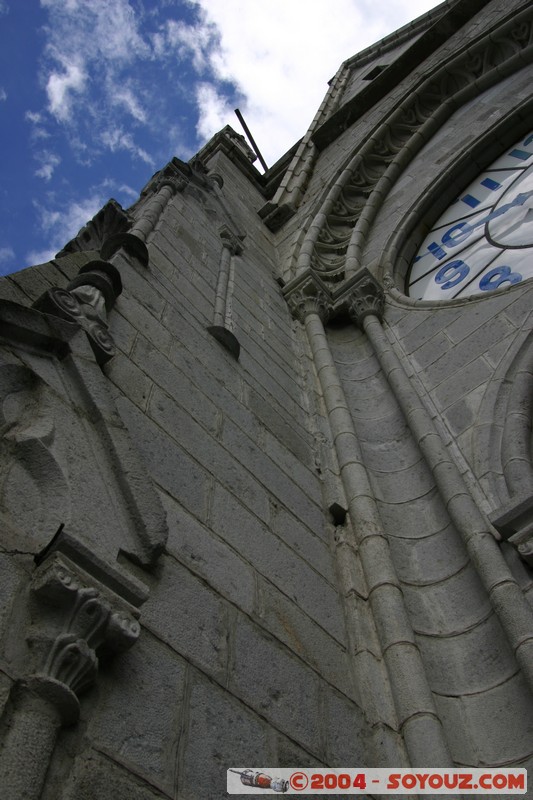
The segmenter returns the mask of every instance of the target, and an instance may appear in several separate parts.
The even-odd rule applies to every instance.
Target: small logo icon
[[[256,788],[268,789],[274,792],[284,793],[288,791],[289,785],[289,781],[281,778],[272,778],[264,773],[258,772],[248,769],[241,771],[233,769],[229,769],[228,771],[239,775],[242,785],[249,786]]]

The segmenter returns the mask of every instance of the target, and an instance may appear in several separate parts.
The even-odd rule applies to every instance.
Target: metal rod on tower
[[[268,167],[253,137],[239,109],[235,109],[235,113],[241,124],[248,139],[264,170],[267,171]]]

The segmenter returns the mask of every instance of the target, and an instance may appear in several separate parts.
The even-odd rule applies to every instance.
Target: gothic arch
[[[395,298],[409,305],[435,305],[434,301],[413,301],[403,291],[405,280],[419,241],[423,238],[426,225],[437,219],[454,198],[454,193],[467,185],[490,163],[530,130],[533,110],[533,98],[530,97],[508,110],[496,124],[473,142],[469,141],[455,159],[451,167],[442,171],[429,189],[420,194],[393,230],[384,247],[379,276],[390,287],[396,287]],[[459,299],[454,302],[461,304],[466,300]],[[472,297],[466,302],[473,302]]]
[[[483,35],[471,45],[445,62],[427,78],[423,77],[381,122],[360,148],[351,153],[338,172],[325,197],[321,198],[318,212],[310,219],[305,236],[296,242],[297,252],[296,275],[312,267],[325,282],[336,284],[352,276],[361,266],[362,249],[385,197],[407,167],[422,148],[459,108],[533,60],[533,11],[529,5],[518,14],[512,14],[495,29]]]

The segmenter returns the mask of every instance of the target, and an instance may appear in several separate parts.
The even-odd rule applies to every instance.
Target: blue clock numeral
[[[454,225],[446,231],[442,237],[442,244],[446,247],[452,248],[456,246],[469,236],[472,232],[472,226],[465,222],[461,222]]]
[[[502,284],[507,282],[510,284],[514,284],[519,282],[523,279],[521,274],[516,272],[512,272],[510,266],[502,266],[493,269],[484,275],[479,284],[479,288],[483,291],[491,291],[497,289]]]
[[[460,260],[456,260],[442,267],[435,275],[435,281],[437,284],[441,284],[441,289],[444,290],[452,288],[461,282],[468,274],[470,270],[467,264]]]

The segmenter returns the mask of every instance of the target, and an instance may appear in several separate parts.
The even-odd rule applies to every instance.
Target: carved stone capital
[[[107,362],[115,353],[115,346],[107,327],[106,317],[122,290],[120,274],[114,266],[104,261],[92,261],[83,267],[77,276],[68,285],[67,289],[53,288],[47,291],[34,303],[34,307],[42,312],[62,318],[80,325],[86,332],[97,361],[101,365]]]
[[[363,274],[359,274],[356,279],[350,286],[346,294],[343,294],[343,300],[346,304],[351,318],[358,326],[362,326],[362,322],[366,316],[372,315],[381,320],[383,316],[384,306],[384,294],[382,288],[368,271],[364,270]]]
[[[77,324],[85,330],[97,361],[101,366],[113,357],[115,353],[115,346],[106,324],[94,306],[100,305],[97,289],[93,293],[93,302],[87,304],[88,297],[78,298],[75,292],[57,288],[48,290],[35,302],[34,307],[43,313],[53,315]]]
[[[524,497],[511,499],[507,505],[492,513],[489,518],[501,537],[506,540],[515,548],[522,559],[529,565],[533,567],[533,494]]]
[[[299,281],[294,286],[289,285],[284,292],[287,303],[292,316],[303,323],[308,315],[312,313],[317,313],[324,324],[331,314],[331,303],[330,298],[326,292],[313,276],[309,274],[304,281]]]
[[[177,175],[175,176],[163,176],[157,183],[156,190],[155,188],[156,193],[162,188],[166,186],[171,188],[173,194],[180,193],[184,191],[189,182],[185,176],[181,175]]]
[[[223,176],[216,172],[210,172],[208,176],[209,180],[215,185],[219,187],[219,189],[222,189],[224,185],[224,181]]]
[[[240,255],[243,250],[243,246],[242,241],[244,236],[235,235],[228,227],[224,225],[219,230],[219,234],[222,240],[223,246],[230,251],[231,255]]]
[[[37,603],[36,615],[39,621],[32,630],[29,638],[39,663],[35,664],[31,681],[44,691],[55,690],[50,694],[68,705],[70,717],[77,696],[92,685],[97,675],[100,656],[126,651],[134,644],[141,632],[135,609],[78,567],[65,556],[55,553],[41,564],[35,572],[31,586],[32,594]]]

